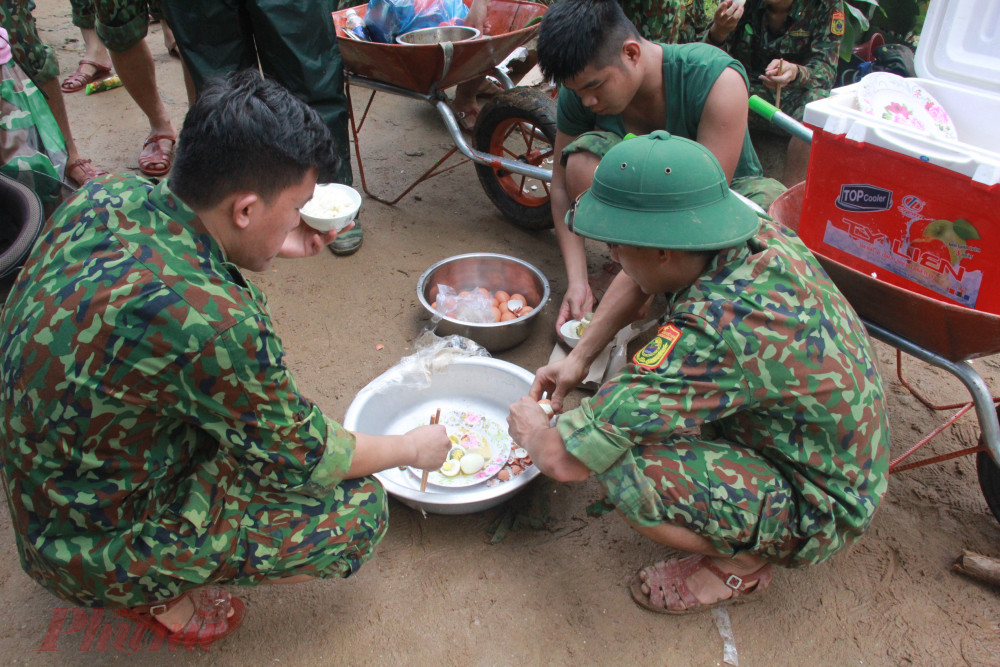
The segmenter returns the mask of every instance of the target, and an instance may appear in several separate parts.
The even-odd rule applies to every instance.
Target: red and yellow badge
[[[832,34],[839,36],[843,36],[845,33],[845,29],[846,23],[844,11],[835,11],[832,16],[830,29]]]
[[[656,337],[634,356],[633,361],[637,366],[649,370],[657,368],[662,364],[676,344],[681,334],[680,330],[673,324],[668,324],[658,329]]]

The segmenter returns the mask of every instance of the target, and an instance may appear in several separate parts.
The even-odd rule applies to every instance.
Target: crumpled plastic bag
[[[395,43],[397,36],[417,29],[447,25],[463,25],[469,9],[461,0],[369,0],[365,16],[365,30],[373,42]]]
[[[387,372],[387,383],[402,385],[416,390],[430,386],[432,376],[448,367],[458,359],[474,357],[491,357],[490,353],[482,346],[470,339],[457,335],[441,337],[430,331],[424,331],[413,344],[414,353],[403,358]]]
[[[435,309],[439,313],[464,322],[475,323],[491,323],[495,321],[493,311],[494,302],[490,293],[479,288],[465,292],[459,292],[447,285],[438,284]]]

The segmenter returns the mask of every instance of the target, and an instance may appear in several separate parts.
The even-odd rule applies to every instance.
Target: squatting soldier
[[[688,613],[735,601],[768,587],[774,565],[798,568],[823,561],[858,538],[867,528],[887,486],[889,435],[881,380],[863,323],[796,235],[775,222],[764,222],[726,188],[726,177],[712,153],[698,143],[660,132],[618,143],[600,162],[591,186],[566,221],[576,234],[607,243],[623,267],[571,355],[539,370],[529,396],[511,407],[510,433],[545,474],[559,481],[581,481],[594,473],[606,492],[606,500],[639,532],[658,543],[695,554],[642,568],[632,580],[631,593],[640,605],[663,613]],[[577,408],[562,414],[553,428],[535,401],[547,390],[557,413],[567,392],[575,388],[598,353],[658,292],[667,294],[668,307],[656,335],[622,371]]]
[[[337,235],[316,233],[303,225],[298,211],[311,197],[319,170],[336,169],[336,149],[320,116],[277,84],[247,70],[207,86],[186,117],[171,178],[156,185],[138,176],[114,176],[91,182],[59,208],[45,226],[9,297],[0,324],[0,456],[4,486],[24,570],[58,597],[81,606],[113,608],[181,644],[204,646],[232,631],[240,622],[245,605],[211,584],[291,583],[317,577],[347,577],[362,565],[384,533],[387,517],[385,492],[370,473],[401,464],[432,470],[444,461],[450,444],[443,426],[425,426],[398,437],[348,433],[297,390],[261,292],[239,270],[264,271],[276,256],[314,256]]]

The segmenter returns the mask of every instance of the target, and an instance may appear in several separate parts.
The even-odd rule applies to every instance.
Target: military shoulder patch
[[[842,11],[837,11],[833,13],[831,20],[831,25],[830,29],[832,34],[839,36],[843,36],[845,33],[845,27],[846,23],[845,18],[845,13]]]
[[[680,330],[672,323],[659,328],[656,337],[634,356],[633,361],[637,366],[649,370],[658,368],[667,358],[679,339],[681,334]]]

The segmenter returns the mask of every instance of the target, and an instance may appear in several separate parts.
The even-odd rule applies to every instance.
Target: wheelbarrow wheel
[[[556,131],[556,100],[536,88],[516,87],[498,94],[485,105],[480,112],[474,131],[474,146],[478,151],[551,169]],[[486,165],[476,164],[478,177],[487,195],[501,213],[521,228],[534,231],[552,227],[552,222],[548,182]]]
[[[987,451],[982,451],[977,454],[977,470],[980,486],[988,506],[996,519],[1000,522],[1000,470]],[[981,445],[985,444],[981,434],[980,439]],[[1000,409],[998,409],[998,417],[1000,417]]]

